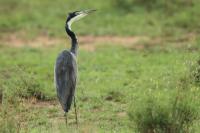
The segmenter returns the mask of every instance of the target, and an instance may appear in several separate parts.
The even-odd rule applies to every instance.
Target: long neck
[[[78,45],[77,39],[75,33],[71,31],[71,29],[69,25],[68,26],[68,22],[66,22],[65,28],[67,33],[71,39],[71,47],[70,51],[76,55],[77,55]]]

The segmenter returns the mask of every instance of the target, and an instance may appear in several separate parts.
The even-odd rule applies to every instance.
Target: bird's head
[[[77,11],[69,13],[67,19],[67,23],[70,29],[72,23],[79,20],[84,17],[93,12],[97,10],[84,10],[82,11]]]

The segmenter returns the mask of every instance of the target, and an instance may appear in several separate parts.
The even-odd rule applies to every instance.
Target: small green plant
[[[136,125],[137,132],[138,131],[142,133],[186,133],[190,132],[190,127],[193,123],[194,121],[198,119],[198,109],[194,101],[188,94],[189,93],[180,92],[175,96],[173,96],[167,100],[160,102],[160,100],[158,99],[149,98],[137,107],[133,107],[129,112],[129,117],[133,124],[134,125]]]
[[[3,84],[2,86],[4,91],[8,92],[7,98],[11,100],[9,101],[13,101],[13,97],[27,98],[35,97],[36,99],[41,100],[45,100],[45,95],[43,92],[39,83],[34,77],[34,75],[27,72],[25,71],[27,70],[22,70],[22,68],[16,66],[15,68],[12,68],[8,70],[2,71],[3,75],[3,81],[2,79]]]
[[[105,96],[105,100],[117,102],[122,102],[124,97],[124,96],[121,92],[117,91],[110,91],[106,97]]]
[[[182,77],[181,77],[179,81],[180,81],[179,85],[181,86],[178,86],[184,90],[189,89],[187,88],[192,88],[194,86],[198,88],[200,85],[200,60],[196,61],[191,63],[190,61],[189,65],[189,69],[190,68],[186,74]]]
[[[17,115],[12,108],[6,105],[5,104],[2,110],[1,109],[0,118],[0,132],[3,133],[15,133],[20,131],[20,126],[19,122],[16,118],[16,114]]]
[[[20,126],[20,121],[21,117],[19,120],[18,116],[19,118],[19,111],[21,107],[19,101],[19,100],[17,96],[12,96],[11,98],[10,92],[6,90],[4,90],[2,100],[2,104],[0,104],[0,132],[3,133],[14,133],[19,132],[21,127]]]
[[[198,59],[197,64],[193,73],[194,77],[194,80],[196,84],[200,86],[200,59],[199,61]]]
[[[0,104],[2,104],[3,96],[3,91],[4,90],[0,89]]]

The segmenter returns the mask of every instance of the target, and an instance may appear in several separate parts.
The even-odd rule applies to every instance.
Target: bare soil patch
[[[176,37],[170,38],[172,37],[155,37],[135,36],[130,36],[126,37],[118,36],[92,36],[88,35],[84,36],[78,36],[78,39],[80,48],[89,51],[95,51],[96,47],[100,45],[110,45],[108,44],[115,45],[120,45],[125,47],[134,49],[139,50],[147,49],[158,45],[164,47],[170,43],[174,47],[179,48],[183,46],[184,46],[184,42],[190,42],[194,41],[197,37],[198,35],[194,33],[188,33],[190,34],[183,35],[180,37],[174,38]],[[28,38],[22,37],[25,35],[20,35],[16,33],[12,33],[14,34],[9,34],[1,36],[0,39],[0,44],[3,45],[14,47],[21,47],[25,46],[36,47],[49,47],[57,45],[70,44],[70,40],[68,37],[64,38],[52,37],[45,35],[41,35],[31,39],[26,39]]]
[[[69,38],[60,38],[52,37],[44,35],[36,37],[33,39],[26,39],[22,37],[17,34],[7,34],[9,35],[4,35],[4,36],[0,38],[1,44],[4,45],[15,47],[31,46],[32,47],[48,47],[60,44],[69,44],[70,42]],[[78,40],[79,42],[80,48],[82,48],[89,51],[94,51],[96,46],[98,45],[105,44],[111,44],[122,45],[128,47],[142,40],[148,40],[148,38],[146,37],[137,36],[129,37],[111,36],[78,36]]]

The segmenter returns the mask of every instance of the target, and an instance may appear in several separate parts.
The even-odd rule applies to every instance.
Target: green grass
[[[103,2],[100,0],[91,1],[93,0],[86,1],[78,0],[76,2],[72,0],[65,1],[65,0],[50,1],[46,0],[41,1],[39,0],[19,0],[21,1],[13,0],[1,0],[0,5],[1,5],[0,24],[0,29],[2,33],[9,32],[7,33],[16,32],[25,32],[28,37],[36,36],[39,34],[43,34],[51,36],[65,36],[64,26],[66,17],[68,12],[76,10],[87,9],[97,9],[98,11],[94,14],[77,23],[74,27],[78,34],[85,35],[118,35],[129,36],[133,35],[152,36],[166,36],[179,35],[188,33],[193,32],[199,33],[199,12],[200,4],[198,0],[192,0],[193,4],[184,3],[176,0],[180,2],[169,1],[168,3],[163,3],[163,1],[151,0],[150,3],[144,0],[143,2],[136,2],[139,0],[127,0],[123,1],[119,0],[114,1],[114,0]],[[152,8],[151,1],[154,3]]]
[[[29,132],[34,133],[43,132],[69,132],[98,133],[111,132],[128,133],[137,132],[144,133],[148,132],[153,133],[165,133],[169,131],[173,133],[196,133],[200,132],[200,104],[199,100],[200,94],[200,73],[199,64],[200,40],[198,36],[200,27],[199,18],[199,13],[200,4],[199,0],[167,0],[111,0],[104,2],[97,0],[94,1],[90,0],[85,1],[81,0],[59,0],[55,1],[43,0],[1,0],[0,3],[0,39],[4,38],[0,45],[0,132],[5,133],[19,132],[24,133]],[[75,122],[74,110],[72,108],[69,114],[69,122],[67,127],[66,127],[62,109],[56,97],[56,93],[54,85],[54,64],[57,56],[60,51],[65,48],[65,44],[56,44],[50,47],[45,47],[35,48],[28,46],[18,48],[10,46],[2,45],[5,41],[13,32],[19,40],[34,40],[39,36],[58,37],[62,37],[66,36],[64,28],[66,16],[68,12],[83,9],[97,9],[97,12],[77,23],[73,27],[74,31],[81,35],[85,35],[144,36],[156,36],[155,41],[153,37],[148,40],[139,42],[130,48],[126,48],[119,45],[109,44],[93,45],[97,48],[93,51],[90,51],[80,48],[78,58],[78,84],[76,92],[80,127],[77,129]],[[145,49],[137,49],[137,45],[142,45]]]
[[[70,132],[116,132],[137,132],[137,120],[131,118],[136,117],[137,111],[146,117],[145,108],[149,106],[144,99],[152,98],[155,104],[154,109],[160,108],[160,110],[167,108],[166,112],[171,113],[170,107],[173,105],[169,100],[174,100],[177,95],[177,88],[182,89],[181,85],[188,84],[186,94],[183,90],[183,95],[191,93],[192,98],[199,98],[199,86],[189,82],[193,78],[190,78],[190,70],[199,58],[199,50],[191,51],[187,48],[174,48],[166,47],[163,49],[155,48],[139,51],[107,44],[99,46],[95,52],[89,52],[81,49],[78,57],[79,71],[77,91],[77,99],[79,111],[80,125],[79,129],[75,130],[76,127],[73,107],[69,114],[69,126],[66,128],[61,107],[56,99],[56,93],[53,82],[53,69],[55,60],[58,53],[63,49],[63,45],[46,48],[37,48],[25,47],[21,48],[1,47],[0,57],[1,87],[3,90],[3,104],[1,108],[0,121],[6,121],[0,125],[1,132],[10,132],[18,130],[21,132],[65,132],[66,130]],[[182,106],[182,101],[180,107],[185,107],[194,111],[199,110],[200,104],[198,100],[193,103],[189,98],[189,107]],[[199,132],[199,120],[195,116],[195,120],[190,127],[190,131]],[[34,97],[39,100],[46,101],[33,104],[29,99]]]

